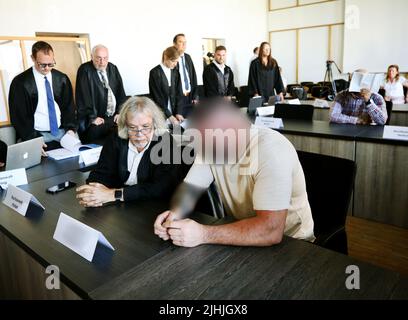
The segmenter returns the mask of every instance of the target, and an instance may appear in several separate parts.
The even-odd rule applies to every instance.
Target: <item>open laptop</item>
[[[313,119],[314,110],[314,106],[312,105],[301,105],[281,104],[276,104],[275,106],[275,110],[274,117],[277,118],[297,120],[312,121]]]
[[[7,153],[6,170],[10,170],[22,168],[29,168],[39,164],[41,161],[41,157],[42,147],[44,142],[43,137],[40,137],[35,139],[30,140],[20,143],[9,146]]]
[[[248,107],[248,114],[251,115],[255,115],[256,113],[257,108],[261,107],[263,103],[263,99],[260,95],[259,97],[254,97],[250,99]]]

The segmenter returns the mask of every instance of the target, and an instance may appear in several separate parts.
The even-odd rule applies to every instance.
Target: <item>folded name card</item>
[[[115,250],[102,233],[61,212],[53,238],[65,246],[78,254],[87,260],[92,262],[98,242],[112,250]]]
[[[86,165],[84,166],[89,166],[95,164],[99,161],[100,156],[103,146],[95,148],[80,152],[79,163],[83,163]]]
[[[0,185],[3,187],[7,187],[7,185],[12,185],[17,186],[24,185],[28,184],[26,172],[26,169],[22,168],[20,169],[10,170],[8,171],[0,172]]]
[[[30,203],[32,203],[40,208],[45,209],[43,205],[31,194],[19,188],[9,184],[5,198],[3,202],[5,205],[14,210],[20,214],[26,216]]]
[[[275,106],[270,106],[268,107],[263,107],[257,108],[257,114],[262,117],[265,116],[273,115],[275,111]]]
[[[260,117],[259,117],[257,117],[255,121],[255,125],[269,128],[276,129],[280,129],[284,127],[284,126],[283,122],[281,118]]]
[[[385,126],[384,129],[383,138],[386,139],[399,140],[403,140],[408,141],[408,127],[392,126]]]

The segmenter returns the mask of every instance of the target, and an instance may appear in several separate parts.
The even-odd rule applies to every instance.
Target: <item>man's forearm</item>
[[[281,242],[283,235],[283,231],[281,227],[268,225],[258,217],[254,217],[228,224],[215,226],[204,226],[204,240],[205,244],[235,245],[236,246],[257,246],[261,247],[266,246],[272,246]]]

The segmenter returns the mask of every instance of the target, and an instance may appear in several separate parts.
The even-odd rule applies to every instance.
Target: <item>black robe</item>
[[[207,98],[214,97],[233,96],[235,88],[234,81],[234,76],[232,71],[230,67],[226,66],[225,65],[224,74],[220,71],[218,67],[213,63],[212,63],[205,67],[203,74],[203,83],[205,95]],[[223,79],[223,83],[219,83],[221,79]]]
[[[104,88],[97,71],[92,62],[92,61],[83,64],[78,68],[76,83],[76,93],[75,93],[80,132],[85,131],[97,117],[105,118],[107,109],[108,99],[108,89]],[[127,100],[121,76],[117,67],[111,63],[109,63],[106,69],[109,85],[116,99],[116,107],[115,114],[119,114],[121,105]]]
[[[165,136],[157,138],[152,140],[149,147],[144,153],[137,170],[137,176],[138,184],[131,186],[124,186],[130,175],[128,168],[128,160],[129,140],[122,139],[116,134],[112,134],[106,141],[104,145],[96,168],[90,174],[87,183],[94,182],[98,182],[110,188],[124,188],[124,201],[160,199],[169,199],[175,189],[183,180],[183,169],[181,164],[175,164],[171,154],[174,142],[170,135],[166,132]],[[164,163],[154,164],[151,160],[150,156],[154,149],[158,149],[158,143],[162,143],[161,156],[166,159],[165,154],[169,155],[170,163]]]
[[[183,106],[182,102],[183,96],[181,85],[180,76],[178,70],[174,69],[171,70],[171,87],[169,87],[169,84],[161,65],[158,65],[150,71],[149,80],[149,88],[150,96],[155,103],[160,107],[167,118],[179,114],[181,115],[183,110]],[[168,108],[168,103],[170,97],[171,111]]]
[[[11,83],[9,95],[9,105],[11,122],[16,131],[16,136],[17,140],[21,139],[24,141],[43,136],[39,132],[34,129],[34,115],[36,111],[38,102],[38,92],[32,68],[30,68],[15,77]],[[57,70],[52,69],[52,84],[54,99],[57,103],[61,112],[61,128],[66,131],[71,130],[76,131],[77,125],[73,98],[72,85],[67,75]]]
[[[263,97],[266,102],[268,101],[270,97],[275,95],[275,89],[277,94],[283,93],[284,89],[283,82],[281,76],[277,63],[273,68],[263,66],[259,58],[252,61],[249,72],[248,87],[249,95],[253,96],[257,94]]]
[[[186,53],[184,53],[185,59],[186,68],[190,79],[191,90],[190,94],[191,100],[198,100],[198,93],[197,76],[193,61],[190,55]],[[179,71],[180,66],[182,58],[180,56],[180,60],[176,67],[176,70]]]

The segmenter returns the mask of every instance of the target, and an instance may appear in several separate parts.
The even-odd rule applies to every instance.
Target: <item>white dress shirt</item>
[[[150,141],[148,144],[144,149],[142,152],[138,152],[137,148],[129,141],[128,148],[129,146],[127,161],[127,166],[128,170],[130,173],[129,177],[125,184],[125,185],[129,186],[136,185],[138,182],[137,176],[138,168],[140,164],[142,158],[145,152],[149,147],[150,145]]]
[[[222,64],[222,65],[218,63],[216,63],[218,62],[214,60],[213,62],[218,68],[222,73],[223,75],[225,72],[225,64]]]
[[[183,93],[185,95],[191,92],[191,82],[189,76],[187,67],[185,64],[185,56],[184,54],[180,56],[179,65],[179,69],[180,77],[182,85]],[[183,68],[183,64],[186,68],[187,81],[188,81],[190,87],[188,91],[186,87],[185,84],[185,78]]]
[[[171,87],[171,69],[166,66],[162,63],[160,65],[165,74],[168,81],[168,86]],[[169,96],[168,103],[168,110],[172,113],[170,97]]]
[[[52,79],[52,73],[50,72],[45,76],[37,71],[34,67],[32,68],[35,80],[38,93],[38,102],[36,110],[34,114],[34,129],[41,132],[50,131],[50,127],[48,107],[47,96],[45,84],[45,78],[46,76],[50,84],[51,91],[54,97],[53,90]],[[61,125],[61,112],[59,107],[57,103],[54,98],[54,101],[58,127],[62,126]]]

